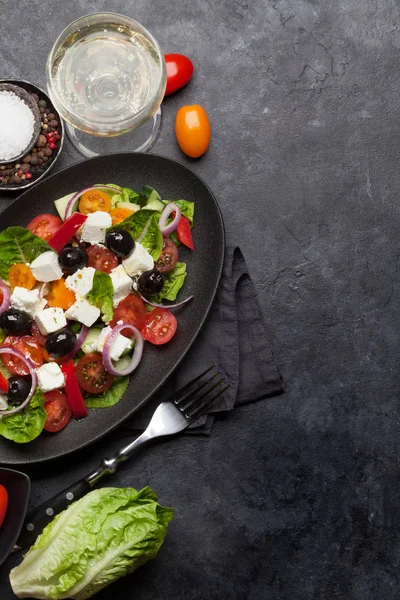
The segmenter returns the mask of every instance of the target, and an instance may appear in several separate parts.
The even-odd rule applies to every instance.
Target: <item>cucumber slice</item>
[[[116,204],[116,208],[125,208],[131,210],[135,212],[138,210],[140,210],[140,206],[138,204],[130,203],[132,202],[117,201]]]
[[[125,354],[113,365],[119,370],[125,369],[130,363],[131,361],[131,356],[130,356],[127,354]]]
[[[165,206],[162,201],[157,198],[153,198],[155,199],[148,201],[148,202],[144,208],[150,210],[154,210],[160,212],[164,211]]]
[[[160,201],[161,197],[155,189],[149,186],[145,185],[141,188],[139,196],[136,200],[139,205],[143,208],[147,204],[153,200],[158,199]]]
[[[89,329],[89,330],[85,340],[81,347],[82,351],[86,354],[96,351],[94,347],[101,332],[103,328],[99,327],[93,327]]]
[[[67,195],[61,198],[54,201],[55,206],[57,211],[60,217],[64,222],[65,218],[65,214],[68,203],[76,192]]]

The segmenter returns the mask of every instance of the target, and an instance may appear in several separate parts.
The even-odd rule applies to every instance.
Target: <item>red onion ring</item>
[[[30,391],[27,397],[23,403],[11,410],[0,410],[0,415],[7,415],[14,414],[20,411],[28,404],[32,397],[36,389],[37,385],[37,377],[34,366],[32,364],[20,351],[10,347],[0,347],[0,354],[10,354],[15,356],[24,362],[29,371],[29,375],[31,376],[32,382]]]
[[[86,325],[82,325],[82,327],[77,338],[74,348],[64,357],[63,356],[63,360],[67,360],[74,357],[78,351],[79,351],[87,336],[89,329]]]
[[[49,289],[49,285],[48,283],[44,283],[40,286],[39,291],[39,299],[41,300],[45,299],[44,296],[48,293]]]
[[[165,207],[160,217],[159,222],[159,226],[163,237],[169,236],[178,227],[181,217],[181,212],[179,207],[175,203],[169,202]],[[167,221],[172,212],[176,212],[172,222],[167,225]]]
[[[10,299],[11,295],[9,287],[5,284],[3,280],[0,280],[0,290],[2,293],[2,301],[0,307],[0,314],[1,314],[10,308]]]
[[[141,359],[143,350],[143,339],[141,334],[137,328],[130,324],[119,321],[108,335],[106,338],[103,349],[103,363],[105,368],[111,375],[122,376],[128,375],[136,369]],[[123,369],[119,370],[113,365],[110,355],[111,347],[118,335],[123,329],[128,329],[134,333],[136,341],[131,361],[128,366]]]
[[[99,186],[94,186],[86,188],[76,193],[69,201],[66,208],[64,220],[70,217],[73,211],[75,204],[80,197],[82,195],[86,192],[94,190],[103,189],[113,191],[117,193],[121,193],[121,190],[118,189],[111,186],[101,185],[97,185]]]
[[[139,292],[138,292],[142,300],[151,306],[158,308],[168,308],[166,309],[176,308],[185,304],[194,299],[194,296],[192,295],[181,301],[173,304],[166,305],[153,302],[148,299]]]

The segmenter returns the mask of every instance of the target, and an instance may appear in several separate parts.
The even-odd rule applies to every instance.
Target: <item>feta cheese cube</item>
[[[28,290],[25,288],[16,286],[13,291],[11,295],[11,307],[20,310],[22,310],[33,316],[39,307],[43,309],[43,301],[40,300],[39,294],[39,290]],[[44,301],[44,306],[46,303]]]
[[[117,361],[125,351],[133,347],[133,342],[128,338],[119,333],[116,338],[112,344],[110,351],[110,357],[113,361]],[[104,346],[107,336],[111,333],[112,329],[110,326],[106,326],[101,332],[97,341],[97,351],[103,352]]]
[[[112,226],[112,220],[109,213],[102,211],[96,211],[90,214],[89,214],[82,228],[81,240],[87,242],[94,244],[105,244],[105,230]]]
[[[62,328],[67,326],[67,321],[63,309],[56,307],[51,307],[40,311],[35,314],[35,320],[38,326],[40,331],[43,335],[47,335],[51,333],[55,332]]]
[[[83,297],[87,295],[91,290],[93,286],[93,281],[95,270],[93,267],[85,267],[78,270],[73,274],[67,277],[65,281],[67,288],[75,293],[79,297]]]
[[[114,289],[113,302],[115,308],[123,298],[124,299],[132,290],[132,280],[127,274],[123,266],[124,265],[120,265],[113,269],[110,274]]]
[[[43,392],[47,392],[64,387],[65,383],[65,379],[59,365],[54,362],[44,364],[36,370],[36,372],[38,379],[38,384],[40,388]]]
[[[38,281],[45,282],[49,282],[60,279],[62,276],[62,270],[58,262],[58,256],[55,252],[51,251],[47,251],[38,256],[30,265],[31,270],[34,276]]]
[[[154,268],[154,261],[152,257],[149,253],[140,243],[136,242],[134,249],[128,257],[122,260],[122,264],[127,274],[131,277],[138,275],[145,271],[150,270]]]
[[[6,410],[8,406],[8,400],[6,396],[1,394],[0,395],[0,410]]]
[[[66,311],[65,315],[67,319],[71,319],[82,323],[88,327],[91,327],[100,316],[100,310],[96,307],[92,305],[84,298],[78,298],[74,304]]]

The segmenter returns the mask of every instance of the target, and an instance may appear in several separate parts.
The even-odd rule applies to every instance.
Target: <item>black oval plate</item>
[[[195,295],[195,299],[189,304],[176,310],[179,325],[177,333],[168,345],[157,347],[147,343],[141,363],[132,376],[127,392],[117,405],[106,409],[89,410],[89,415],[83,420],[70,422],[67,427],[57,434],[42,433],[37,439],[27,444],[17,444],[0,437],[0,463],[18,465],[43,462],[67,455],[97,441],[134,414],[161,386],[178,365],[197,336],[210,308],[216,292],[223,266],[225,239],[222,216],[214,195],[204,182],[189,168],[173,160],[153,154],[122,153],[85,160],[50,177],[19,197],[0,214],[0,229],[15,225],[26,226],[35,215],[46,212],[55,213],[54,200],[74,191],[99,183],[114,183],[138,190],[144,184],[150,185],[159,191],[163,199],[187,199],[195,202],[195,223],[193,235],[196,252],[180,247],[180,259],[188,263],[188,273],[181,296]]]

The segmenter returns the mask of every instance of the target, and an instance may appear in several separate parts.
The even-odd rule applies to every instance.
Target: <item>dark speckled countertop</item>
[[[229,243],[239,243],[247,257],[286,387],[285,395],[236,411],[217,423],[210,439],[182,437],[150,449],[113,479],[116,485],[153,486],[163,503],[177,508],[165,545],[157,559],[99,595],[98,599],[179,600],[397,600],[400,596],[399,370],[400,330],[399,308],[400,138],[400,9],[397,0],[209,0],[164,2],[160,0],[37,2],[1,0],[0,75],[19,77],[44,86],[45,59],[55,38],[64,26],[82,14],[106,8],[133,16],[149,28],[165,50],[190,54],[197,69],[189,88],[165,102],[163,130],[153,151],[186,161],[176,145],[173,129],[175,112],[181,104],[200,103],[208,110],[213,132],[209,152],[192,166],[216,192],[224,215]],[[104,453],[104,445],[71,462],[41,469],[33,482],[32,505],[86,473]],[[6,576],[18,559],[13,556],[0,570],[0,600],[12,600]],[[57,170],[80,159],[67,143]],[[0,210],[9,200],[0,196]]]

